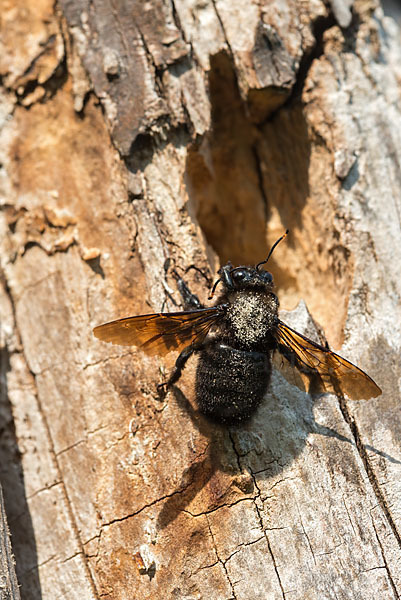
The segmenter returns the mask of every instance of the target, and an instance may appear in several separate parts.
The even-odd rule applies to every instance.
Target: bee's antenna
[[[214,284],[210,294],[208,298],[210,301],[213,297],[215,292],[215,290],[218,284],[219,283],[223,280],[220,278]]]
[[[256,265],[256,270],[259,270],[259,267],[262,265],[267,263],[271,255],[278,244],[289,234],[289,230],[287,229],[284,235],[283,235],[275,242],[271,248],[267,257],[264,261],[261,262]]]

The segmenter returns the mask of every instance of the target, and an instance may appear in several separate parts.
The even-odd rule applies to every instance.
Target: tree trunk
[[[2,403],[1,477],[22,599],[40,599],[283,599],[394,599],[401,595],[401,458],[399,405],[401,326],[400,166],[401,158],[401,39],[398,25],[375,0],[244,2],[233,0],[121,2],[70,0],[31,2],[3,2],[1,43],[0,182],[0,284]],[[332,347],[367,371],[384,390],[381,397],[358,404],[328,395],[313,398],[286,382],[274,371],[268,395],[250,422],[236,428],[209,424],[195,409],[193,387],[195,360],[191,359],[177,387],[161,402],[155,389],[172,367],[177,355],[151,359],[135,348],[111,346],[94,339],[92,327],[121,316],[182,309],[175,276],[182,275],[205,304],[219,263],[256,264],[288,226],[290,235],[269,261],[287,323],[313,336],[312,315]]]

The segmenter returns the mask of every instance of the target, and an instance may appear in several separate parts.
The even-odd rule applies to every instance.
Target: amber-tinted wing
[[[222,314],[222,310],[219,306],[211,308],[184,312],[151,314],[129,317],[107,323],[94,328],[93,333],[100,340],[120,345],[136,345],[148,355],[164,355],[172,351],[179,351],[192,343],[199,343],[204,339],[212,325],[216,323]]]
[[[303,380],[308,379],[314,388],[318,391],[325,391],[337,394],[345,394],[351,399],[356,400],[367,399],[379,396],[382,392],[373,380],[359,368],[330,350],[308,339],[280,321],[278,321],[275,336],[278,346],[278,351],[289,361],[291,365],[297,368]]]

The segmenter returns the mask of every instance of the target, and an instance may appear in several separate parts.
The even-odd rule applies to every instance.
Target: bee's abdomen
[[[266,392],[271,373],[271,364],[269,356],[264,353],[240,350],[216,342],[203,349],[200,355],[196,377],[196,397],[198,405],[202,413],[214,420],[227,423],[236,423],[248,419],[253,413],[262,400]]]

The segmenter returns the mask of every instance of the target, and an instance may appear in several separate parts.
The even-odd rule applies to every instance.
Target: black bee
[[[265,395],[271,377],[272,357],[279,367],[294,366],[299,376],[290,381],[303,389],[334,392],[338,395],[345,395],[354,400],[380,396],[381,390],[369,376],[357,367],[329,349],[310,340],[283,323],[278,317],[279,301],[274,292],[273,276],[261,268],[269,259],[275,247],[287,235],[288,230],[272,247],[267,258],[254,267],[246,266],[234,267],[229,263],[218,270],[220,277],[213,286],[211,299],[218,284],[222,284],[223,290],[213,307],[203,308],[196,296],[191,296],[197,309],[189,311],[143,315],[120,319],[94,328],[94,335],[101,340],[122,345],[136,345],[149,355],[164,355],[172,351],[181,351],[174,368],[167,382],[158,387],[166,389],[179,380],[186,362],[193,353],[199,353],[196,377],[196,400],[201,412],[212,420],[232,424],[246,420],[253,414]]]

